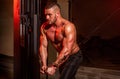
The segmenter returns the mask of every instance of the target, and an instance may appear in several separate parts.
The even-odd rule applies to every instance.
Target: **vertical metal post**
[[[73,18],[72,17],[72,0],[68,0],[69,4],[68,2],[69,6],[68,9],[69,7],[69,15],[68,13],[69,17],[69,19],[71,22]]]

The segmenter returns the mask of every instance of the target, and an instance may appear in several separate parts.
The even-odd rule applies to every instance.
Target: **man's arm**
[[[58,56],[56,60],[53,64],[55,67],[56,65],[56,67],[60,65],[67,60],[67,59],[71,53],[72,51],[72,47],[73,47],[76,40],[76,30],[74,25],[72,24],[67,24],[69,25],[65,26],[65,36],[63,42],[63,46],[62,51],[60,51]]]
[[[40,46],[39,51],[40,59],[42,66],[41,71],[42,69],[43,74],[45,70],[46,70],[47,66],[47,46],[48,44],[46,36],[43,29],[43,26],[41,26],[41,30],[40,41]]]

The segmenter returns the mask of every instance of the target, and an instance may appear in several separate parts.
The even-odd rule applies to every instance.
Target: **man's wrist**
[[[57,68],[59,67],[59,64],[54,62],[52,65],[53,66]]]

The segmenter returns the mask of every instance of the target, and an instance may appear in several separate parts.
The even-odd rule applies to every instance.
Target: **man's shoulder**
[[[42,23],[41,28],[44,28],[48,25],[47,22],[43,22],[45,23]]]
[[[66,32],[72,31],[75,30],[75,26],[74,23],[68,20],[66,20],[64,28]]]
[[[64,19],[65,26],[66,25],[74,25],[74,23],[66,19]]]
[[[42,23],[41,27],[40,25],[40,30],[42,34],[44,33],[45,35],[45,28],[47,24],[45,21],[44,23]]]
[[[65,27],[74,27],[74,23],[68,20],[66,20]]]

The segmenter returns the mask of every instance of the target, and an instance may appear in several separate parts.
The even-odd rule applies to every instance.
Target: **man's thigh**
[[[79,68],[80,65],[82,60],[82,55],[78,54],[71,56],[68,60],[60,69],[61,69],[60,72],[60,79],[74,79],[76,73],[78,68]]]

